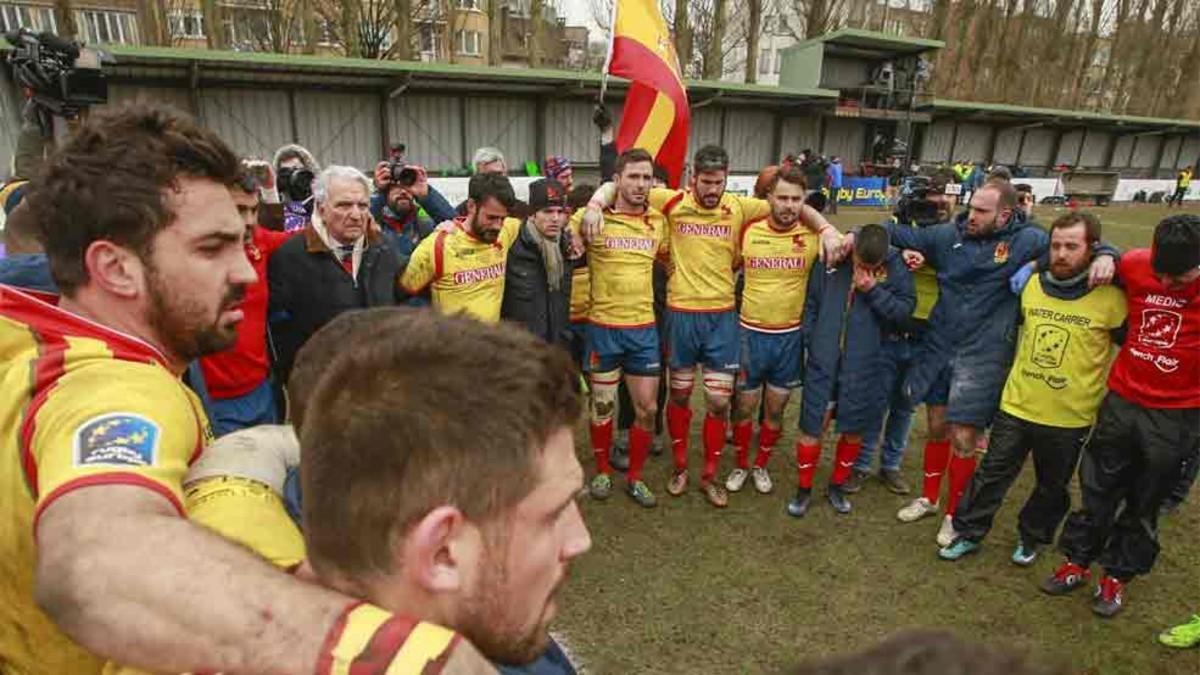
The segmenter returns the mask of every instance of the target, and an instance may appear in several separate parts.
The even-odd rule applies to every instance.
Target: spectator
[[[986,175],[985,183],[995,180],[1001,180],[1011,182],[1013,177],[1011,170],[1006,166],[997,164],[992,166]]]
[[[1024,213],[1027,220],[1032,220],[1033,216],[1035,197],[1031,186],[1027,183],[1018,183],[1013,185],[1017,192],[1017,208]]]
[[[321,167],[309,151],[300,145],[288,144],[278,149],[274,157],[273,167],[279,193],[283,199],[284,216],[283,229],[290,232],[303,229],[312,216],[313,210],[312,186],[315,175],[320,172]]]
[[[1178,172],[1176,179],[1176,184],[1174,192],[1167,201],[1167,207],[1173,205],[1182,207],[1184,199],[1189,189],[1193,175],[1193,171],[1192,167],[1185,167]]]
[[[828,203],[829,213],[836,214],[837,210],[838,194],[843,184],[843,168],[839,156],[833,156],[830,161],[827,171],[827,181],[830,193]]]
[[[566,193],[564,186],[553,180],[537,180],[529,186],[529,205],[531,212],[508,254],[501,317],[521,324],[547,342],[569,348],[571,344],[570,309],[572,270],[569,248],[570,236],[563,236],[566,220]]]
[[[498,148],[487,146],[478,149],[473,156],[472,162],[474,173],[478,173],[497,174],[503,176],[508,176],[508,169],[504,155]]]
[[[422,240],[431,234],[436,223],[454,219],[454,210],[440,193],[428,184],[424,170],[419,167],[411,167],[418,171],[416,181],[406,186],[393,180],[391,162],[383,161],[377,164],[374,174],[374,193],[371,199],[371,215],[379,225],[394,251],[405,260]]]
[[[547,157],[545,164],[545,174],[547,178],[557,181],[568,193],[572,190],[573,184],[573,168],[569,159],[560,155],[554,155]]]
[[[277,374],[285,380],[296,351],[313,333],[338,314],[351,309],[395,304],[398,298],[397,281],[400,270],[399,259],[377,229],[371,227],[369,212],[370,180],[356,168],[330,165],[314,181],[315,210],[302,235],[289,240],[272,257],[268,265],[269,292],[271,315],[278,318],[272,328],[277,340]]]
[[[231,349],[204,357],[199,361],[210,399],[208,412],[215,436],[219,437],[242,428],[278,422],[278,417],[273,388],[270,379],[270,362],[267,351],[268,260],[293,234],[268,230],[257,224],[260,202],[258,182],[243,163],[244,172],[238,185],[230,191],[245,228],[245,250],[257,277],[255,282],[247,286],[241,305],[244,318],[239,328],[237,341]]]

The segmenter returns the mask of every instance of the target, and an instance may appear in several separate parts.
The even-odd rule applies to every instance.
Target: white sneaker
[[[761,494],[769,494],[773,489],[773,484],[768,471],[765,467],[755,467],[752,471],[752,476],[756,490]]]
[[[953,517],[950,515],[946,515],[943,520],[936,537],[937,544],[943,548],[949,546],[959,536],[953,525]]]
[[[725,483],[726,488],[730,493],[739,492],[742,488],[748,476],[748,472],[744,469],[736,468],[729,475]]]
[[[914,522],[924,517],[936,514],[938,510],[938,503],[932,503],[924,497],[920,497],[912,502],[897,513],[897,518],[903,522]]]

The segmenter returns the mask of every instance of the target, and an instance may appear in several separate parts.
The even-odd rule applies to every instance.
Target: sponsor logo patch
[[[111,413],[92,418],[78,427],[74,435],[74,465],[78,467],[99,466],[151,466],[156,463],[160,432],[158,425],[143,416],[130,413]]]
[[[1002,242],[998,242],[994,250],[994,263],[998,264],[1002,264],[1007,262],[1009,258],[1009,242]]]

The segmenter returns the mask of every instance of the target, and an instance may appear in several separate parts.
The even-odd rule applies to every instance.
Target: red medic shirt
[[[1178,289],[1169,289],[1160,282],[1151,267],[1151,250],[1135,249],[1122,256],[1119,266],[1119,275],[1124,284],[1128,303],[1128,334],[1110,373],[1108,384],[1110,390],[1130,401],[1147,408],[1165,409],[1200,408],[1200,279]]]
[[[278,232],[255,226],[251,242],[245,249],[258,279],[248,287],[241,307],[244,313],[243,321],[237,326],[238,338],[232,349],[201,358],[201,367],[210,396],[215,399],[225,400],[244,396],[259,386],[267,379],[270,363],[267,353],[266,336],[266,324],[269,293],[267,278],[267,264],[271,254],[292,236],[295,232]]]

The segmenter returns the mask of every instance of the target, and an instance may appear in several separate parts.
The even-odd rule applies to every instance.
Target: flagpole
[[[613,0],[612,9],[610,16],[610,31],[605,60],[602,71],[602,75],[599,96],[599,103],[603,105],[606,92],[609,74],[609,68],[611,63],[613,52],[613,45],[615,37],[615,27],[617,12],[617,8],[620,0]]]

